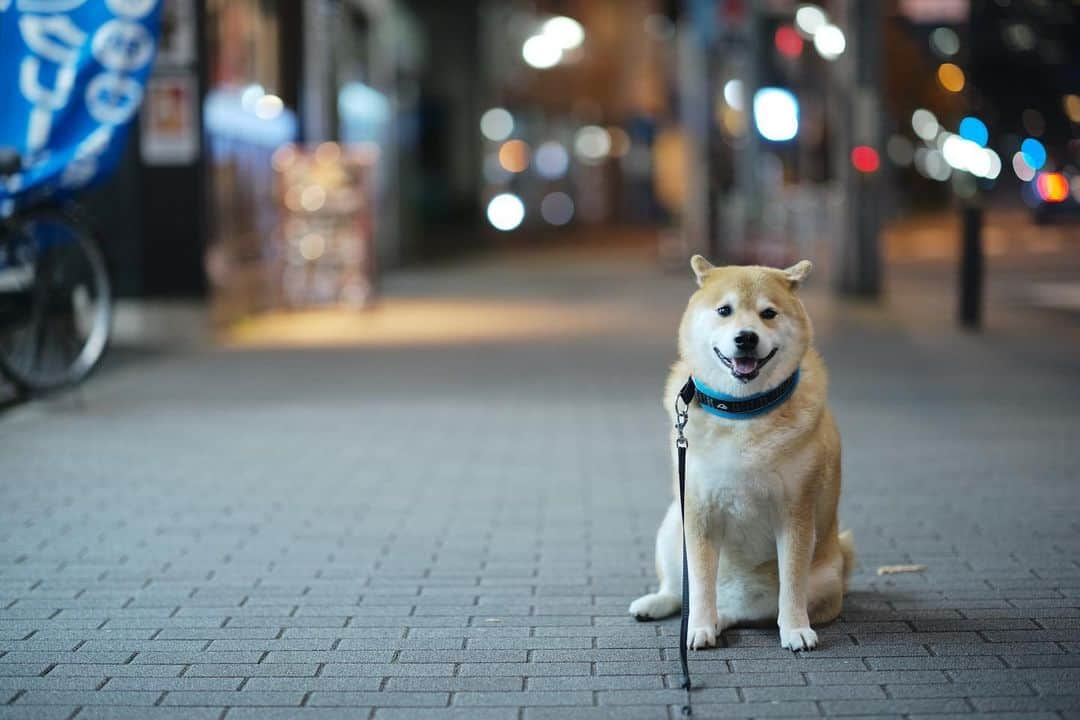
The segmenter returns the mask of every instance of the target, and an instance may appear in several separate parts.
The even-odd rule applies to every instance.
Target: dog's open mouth
[[[748,382],[757,377],[760,371],[777,352],[779,348],[775,348],[763,358],[752,355],[737,355],[730,358],[722,354],[718,348],[714,347],[714,352],[723,364],[730,369],[733,376],[741,382]]]

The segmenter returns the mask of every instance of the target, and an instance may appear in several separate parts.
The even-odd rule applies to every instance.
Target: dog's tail
[[[843,580],[846,592],[847,582],[854,567],[855,561],[854,539],[852,530],[845,530],[838,535],[838,539],[843,559]]]

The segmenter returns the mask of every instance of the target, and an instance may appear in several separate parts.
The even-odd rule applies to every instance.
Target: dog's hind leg
[[[808,591],[810,619],[814,625],[830,622],[841,613],[846,577],[852,557],[850,547],[845,548],[841,545],[833,555],[826,560],[815,564],[811,571]]]
[[[664,618],[681,610],[682,550],[681,521],[677,504],[673,502],[669,508],[659,529],[656,542],[656,569],[661,584],[658,592],[645,595],[632,602],[628,612],[638,620],[648,620]]]

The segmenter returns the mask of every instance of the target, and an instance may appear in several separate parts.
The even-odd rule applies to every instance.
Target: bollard
[[[961,243],[959,298],[959,319],[962,327],[973,329],[977,329],[981,326],[984,261],[981,237],[983,214],[981,206],[973,203],[964,203],[961,212]]]

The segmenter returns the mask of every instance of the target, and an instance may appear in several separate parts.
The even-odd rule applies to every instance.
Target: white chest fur
[[[776,559],[776,524],[785,493],[784,475],[791,470],[791,459],[782,459],[759,443],[747,445],[743,427],[732,431],[701,418],[693,432],[688,433],[687,480],[688,493],[699,511],[705,513],[708,537],[720,554],[723,563],[752,567]]]

